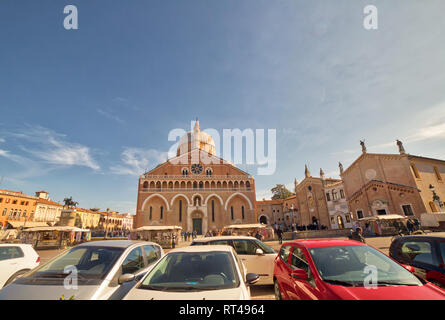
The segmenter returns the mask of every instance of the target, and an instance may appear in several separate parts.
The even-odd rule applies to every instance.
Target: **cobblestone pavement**
[[[274,299],[273,286],[261,285],[256,286],[251,286],[251,296],[253,300],[270,300]],[[390,246],[392,237],[380,237],[366,238],[366,243],[387,254]],[[64,250],[41,250],[37,251],[41,258],[41,263],[44,263],[63,251]],[[277,251],[281,246],[278,241],[269,241],[265,243]],[[430,233],[429,235],[445,237],[445,232]],[[177,245],[177,247],[184,247],[189,246],[191,242],[182,242]],[[163,249],[167,253],[172,249]]]

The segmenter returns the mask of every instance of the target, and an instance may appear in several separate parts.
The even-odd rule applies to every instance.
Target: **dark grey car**
[[[81,244],[66,251],[0,290],[0,300],[23,299],[28,300],[45,299],[43,300],[72,299],[87,300],[120,299],[141,279],[152,266],[157,261],[165,254],[158,244],[149,242],[122,240],[110,240],[108,241],[98,241]]]

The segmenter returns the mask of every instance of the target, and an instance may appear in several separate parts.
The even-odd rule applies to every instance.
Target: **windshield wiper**
[[[167,287],[163,286],[154,286],[146,285],[142,285],[138,288],[140,289],[155,290],[159,291],[163,291],[167,289]]]
[[[418,286],[418,284],[408,283],[399,282],[387,281],[379,281],[378,280],[377,285],[397,286]]]
[[[336,285],[349,286],[355,287],[355,284],[352,282],[343,281],[339,280],[331,279],[324,279],[322,280],[328,283]]]

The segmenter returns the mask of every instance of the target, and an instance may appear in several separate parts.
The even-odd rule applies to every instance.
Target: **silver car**
[[[43,299],[47,300],[62,299],[96,300],[109,299],[122,299],[128,292],[164,254],[162,248],[157,243],[125,240],[111,240],[90,242],[76,246],[54,258],[47,263],[42,265],[0,290],[0,300],[24,299],[28,300]]]

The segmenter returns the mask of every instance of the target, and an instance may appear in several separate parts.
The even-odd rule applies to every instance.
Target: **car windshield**
[[[212,252],[177,252],[168,254],[154,267],[143,281],[139,288],[144,289],[170,291],[192,291],[213,290],[234,288],[239,286],[240,282],[236,270],[235,264],[231,255],[229,252],[214,251]]]
[[[28,276],[26,277],[28,280],[35,279],[63,279],[69,274],[76,274],[81,285],[83,280],[87,280],[91,279],[96,280],[103,280],[114,265],[123,252],[124,248],[93,246],[81,246],[73,248],[57,258],[39,267]]]
[[[363,246],[341,246],[331,247],[313,248],[309,250],[319,274],[324,281],[328,283],[350,286],[364,286],[368,285],[387,286],[397,286],[401,285],[408,286],[419,286],[423,283],[402,266],[392,260],[377,250],[364,244]]]

